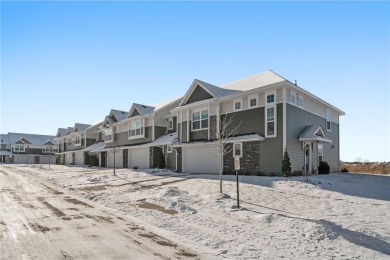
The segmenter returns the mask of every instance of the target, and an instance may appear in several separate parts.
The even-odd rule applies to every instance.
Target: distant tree
[[[287,149],[285,149],[283,158],[282,163],[282,172],[285,177],[290,177],[291,175],[291,164],[289,156]]]

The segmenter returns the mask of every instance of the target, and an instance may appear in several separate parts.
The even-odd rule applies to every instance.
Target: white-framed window
[[[76,136],[75,139],[75,146],[81,145],[80,144],[80,136]]]
[[[298,103],[299,107],[304,108],[304,97],[301,95],[299,95],[299,98]]]
[[[233,111],[237,111],[242,110],[242,99],[237,99],[239,100],[234,100],[233,103]]]
[[[14,148],[14,152],[24,152],[25,150],[25,146],[23,145],[16,144]]]
[[[72,139],[71,138],[67,138],[67,146],[71,146]]]
[[[276,91],[271,91],[273,92],[267,92],[265,96],[265,103],[268,104],[274,104],[276,101]]]
[[[250,108],[257,107],[258,103],[258,99],[257,95],[255,96],[249,96],[248,101],[248,107]]]
[[[325,113],[326,123],[326,129],[327,131],[331,131],[331,111],[328,109],[326,109],[326,115]]]
[[[276,137],[276,107],[274,106],[270,106],[272,107],[266,107],[266,116],[265,114],[266,120],[266,137]]]
[[[168,129],[171,130],[173,129],[173,118],[169,118],[168,121]]]
[[[167,147],[167,153],[172,153],[172,147],[173,146],[169,145]]]
[[[321,162],[323,161],[323,144],[318,144],[317,151],[318,149],[318,167],[320,163]]]
[[[293,91],[291,91],[290,94],[290,103],[296,105],[296,93]]]
[[[233,157],[237,157],[235,156],[242,157],[243,155],[243,148],[242,143],[233,143]]]
[[[112,142],[113,140],[113,133],[112,129],[108,129],[106,130],[105,131],[105,142]]]
[[[44,145],[43,152],[45,152],[49,153],[50,152],[54,152],[55,150],[55,148],[53,146],[49,145],[45,146]]]
[[[208,129],[208,119],[209,121],[208,114],[208,110],[203,110],[201,111],[197,111],[192,113],[192,131],[197,130]]]
[[[132,137],[143,136],[143,131],[142,120],[140,119],[133,121],[130,124],[129,137]]]

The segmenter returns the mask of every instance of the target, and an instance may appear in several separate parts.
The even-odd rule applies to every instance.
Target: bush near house
[[[283,158],[282,163],[282,172],[283,176],[288,177],[292,176],[291,175],[291,164],[289,156],[287,149],[285,149]]]
[[[329,174],[330,172],[330,168],[328,163],[324,161],[320,162],[320,163],[318,167],[318,173],[321,174]]]

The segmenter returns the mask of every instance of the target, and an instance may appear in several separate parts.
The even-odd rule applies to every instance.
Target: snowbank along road
[[[120,259],[199,259],[196,255],[173,242],[146,229],[118,215],[114,212],[97,205],[86,202],[78,197],[70,196],[52,184],[48,183],[44,179],[25,172],[21,169],[6,168],[0,167],[0,259]]]

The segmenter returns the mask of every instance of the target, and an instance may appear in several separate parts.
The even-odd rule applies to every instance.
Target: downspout
[[[286,88],[283,88],[283,154],[286,147],[286,116]]]

